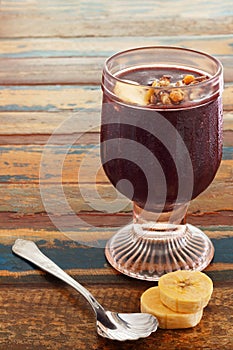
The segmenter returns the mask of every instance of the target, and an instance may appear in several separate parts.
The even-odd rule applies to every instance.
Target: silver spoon
[[[27,240],[17,239],[12,248],[13,252],[33,263],[42,269],[60,279],[68,284],[84,296],[90,304],[95,312],[97,323],[97,331],[99,335],[110,339],[122,341],[130,340],[134,340],[148,336],[158,328],[158,320],[152,315],[144,313],[118,313],[105,310],[97,301],[90,292],[70,276],[40,251],[34,242]]]

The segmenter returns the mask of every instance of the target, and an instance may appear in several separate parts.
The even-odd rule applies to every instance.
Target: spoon
[[[65,282],[75,289],[77,291],[83,295],[90,304],[96,315],[97,333],[106,338],[122,341],[131,340],[147,337],[153,332],[157,330],[158,322],[156,318],[152,315],[144,313],[118,313],[105,310],[97,301],[90,292],[70,276],[40,251],[35,243],[29,240],[17,239],[12,248],[14,253],[33,263],[45,271],[51,274]]]

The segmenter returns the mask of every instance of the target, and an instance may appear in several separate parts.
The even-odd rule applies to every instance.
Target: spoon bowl
[[[17,239],[12,248],[13,252],[19,256],[31,262],[39,267],[43,270],[51,274],[65,282],[75,289],[77,291],[83,295],[90,304],[96,316],[97,333],[103,337],[119,341],[134,340],[141,338],[148,337],[151,333],[156,331],[158,326],[158,320],[152,315],[144,313],[122,313],[112,312],[104,309],[88,290],[70,276],[51,260],[41,252],[35,243],[29,240]]]

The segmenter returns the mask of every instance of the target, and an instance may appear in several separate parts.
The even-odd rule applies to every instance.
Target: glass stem
[[[164,212],[154,212],[145,210],[140,207],[134,202],[133,211],[133,222],[134,226],[142,225],[142,227],[146,228],[150,231],[169,231],[175,229],[176,226],[184,224],[184,218],[186,214],[188,207],[189,203],[183,205],[177,206],[172,211]]]

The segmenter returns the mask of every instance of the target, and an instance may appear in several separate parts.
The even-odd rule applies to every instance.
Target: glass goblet
[[[221,162],[222,146],[222,107],[221,96],[223,88],[223,75],[221,63],[215,58],[205,53],[184,48],[165,46],[133,48],[116,54],[106,60],[102,77],[103,98],[101,128],[101,159],[104,170],[111,183],[124,195],[133,201],[133,222],[119,230],[107,243],[105,252],[108,260],[113,267],[124,274],[140,279],[151,280],[158,280],[163,274],[180,269],[203,270],[213,258],[214,248],[209,238],[198,228],[184,222],[189,202],[205,190],[211,183]]]

